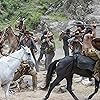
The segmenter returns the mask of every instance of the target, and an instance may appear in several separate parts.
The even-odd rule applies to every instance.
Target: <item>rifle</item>
[[[79,25],[90,26],[94,26],[94,24],[69,24],[72,25],[76,26]],[[96,26],[100,26],[100,24],[96,24]]]

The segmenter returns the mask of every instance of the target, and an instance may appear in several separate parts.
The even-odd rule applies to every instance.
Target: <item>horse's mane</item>
[[[16,55],[21,53],[19,52],[23,53],[21,51],[23,50],[21,49],[17,51],[16,51],[13,53],[7,56],[0,57],[2,58],[0,60],[5,61],[12,61],[14,58],[17,59],[17,56]]]

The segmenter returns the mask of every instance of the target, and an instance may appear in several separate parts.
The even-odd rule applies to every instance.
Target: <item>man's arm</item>
[[[94,39],[96,36],[96,25],[95,21],[93,21],[91,27],[92,25],[92,33]]]
[[[34,48],[37,52],[37,48],[34,40],[31,36],[32,43],[34,47]]]

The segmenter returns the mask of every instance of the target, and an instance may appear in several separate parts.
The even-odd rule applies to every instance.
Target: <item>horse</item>
[[[15,35],[13,30],[11,26],[10,26],[5,29],[5,33],[4,34],[6,40],[7,38],[9,43],[10,49],[8,52],[8,54],[13,53],[17,48],[21,48],[19,47],[20,41],[20,37],[19,37],[16,35]],[[35,63],[37,71],[40,71],[38,69],[36,59],[34,54],[34,59],[36,63]]]
[[[21,46],[21,49],[17,51],[16,51],[8,56],[7,57],[5,56],[1,57],[0,60],[0,77],[1,87],[4,89],[5,95],[6,100],[8,100],[9,96],[9,89],[10,83],[13,79],[15,71],[19,68],[20,65],[23,60],[27,60],[30,64],[34,64],[34,59],[30,50],[28,47],[25,47]]]
[[[11,26],[8,26],[5,30],[4,36],[6,41],[7,39],[9,44],[10,50],[9,48],[8,54],[13,53],[17,48],[19,43],[19,39],[20,40],[18,36],[16,35],[15,34]]]
[[[19,69],[15,72],[14,76],[13,81],[17,81],[19,79],[24,75],[31,75],[32,76],[33,90],[34,91],[37,87],[37,74],[36,76],[37,72],[31,67],[30,68],[31,65],[26,62],[22,62]],[[20,90],[20,89],[19,88],[19,90]]]
[[[64,78],[67,80],[67,89],[74,99],[75,100],[79,100],[77,96],[73,93],[72,88],[72,82],[73,74],[77,74],[82,76],[85,77],[91,78],[93,77],[95,61],[88,57],[83,55],[75,49],[74,50],[73,56],[67,56],[61,59],[56,60],[49,65],[46,77],[46,83],[44,87],[41,87],[42,90],[46,90],[49,87],[48,93],[46,95],[43,99],[43,100],[47,100],[49,98],[50,94],[54,87],[60,83]],[[87,100],[91,99],[98,91],[99,87],[100,81],[99,81],[94,78],[95,80],[95,91],[87,98],[85,99]],[[51,80],[52,80],[52,76],[54,72],[55,71],[57,75],[57,76],[55,80],[50,84]]]

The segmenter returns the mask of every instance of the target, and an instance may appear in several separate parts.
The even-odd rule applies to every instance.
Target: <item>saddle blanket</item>
[[[95,61],[88,57],[87,56],[79,55],[77,58],[77,67],[79,67],[81,69],[87,69],[91,71],[93,71],[95,65]]]

